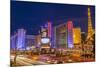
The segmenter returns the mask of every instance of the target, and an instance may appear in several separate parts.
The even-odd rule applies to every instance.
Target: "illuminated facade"
[[[53,27],[51,22],[46,23],[48,24],[48,29],[47,27],[48,31],[48,36],[50,39],[50,46],[51,48],[55,48],[54,41],[54,27]]]
[[[74,47],[73,42],[73,25],[72,21],[68,21],[67,24],[67,34],[68,38],[67,36],[68,44],[68,48],[73,48]]]
[[[54,30],[55,30],[54,34],[55,32],[55,36],[53,37],[55,37],[55,41],[54,41],[57,48],[73,48],[74,47],[73,38],[73,25],[72,21],[68,21],[67,23],[61,24],[57,26],[56,25]]]
[[[55,33],[54,37],[55,39],[54,38],[55,42],[54,40],[56,47],[57,48],[67,48],[67,31],[66,22],[65,24],[61,24],[57,26],[56,25],[54,30],[55,30],[54,34]]]
[[[50,37],[49,36],[51,35],[48,35],[48,24],[45,24],[45,25],[41,27],[41,35],[40,39],[41,38],[40,41],[38,40],[36,40],[40,42],[37,43],[41,42],[39,43],[41,43],[41,48],[45,48],[50,47],[50,42],[49,42],[46,40],[49,39],[49,41],[50,41]],[[49,31],[49,33],[50,33],[50,32]]]
[[[81,43],[81,29],[79,28],[73,28],[73,43],[76,45]]]
[[[34,44],[35,40],[35,36],[33,35],[26,35],[25,39],[26,37],[25,41],[26,47],[30,47],[36,45]]]
[[[51,22],[49,22],[47,23],[48,27],[47,26],[48,33],[48,37],[52,38],[50,37],[52,37],[52,32],[51,34],[52,30],[52,26]]]
[[[18,37],[17,42],[17,50],[25,50],[26,44],[25,46],[25,41],[26,31],[23,29],[18,29],[18,34],[17,32]]]
[[[95,46],[94,40],[95,42],[95,38],[92,37],[96,35],[95,34],[93,27],[92,29],[92,22],[91,18],[92,20],[90,7],[88,7],[88,32],[87,30],[88,34],[87,32],[86,44],[84,44],[83,49],[84,50],[83,53],[84,57],[87,58],[94,57],[95,56],[95,52],[94,47],[95,49],[94,45]]]
[[[51,22],[49,22],[47,23],[48,27],[47,29],[48,31],[48,36],[50,39],[50,46],[51,48],[55,48],[54,41],[54,35],[53,37],[54,33],[53,27]]]
[[[41,29],[41,38],[49,37],[48,36],[48,31],[46,25],[44,26],[46,27],[42,26]]]
[[[41,27],[41,44],[45,45],[43,46],[47,46],[47,45],[52,48],[56,47],[54,46],[54,42],[53,31],[52,23],[51,22],[47,22],[44,26]],[[47,42],[49,43],[44,43]]]
[[[88,32],[87,39],[89,39],[94,33],[94,31],[92,27],[92,23],[91,16],[91,11],[89,6],[88,9]]]
[[[12,50],[24,50],[28,47],[34,46],[35,45],[34,42],[35,44],[35,39],[34,35],[26,35],[26,31],[23,29],[18,29],[18,31],[16,32],[17,33],[12,36],[11,37],[10,41],[11,47],[10,45],[11,49]]]
[[[40,47],[41,45],[41,35],[36,35],[35,38],[35,42],[34,42],[36,47]]]
[[[11,36],[10,41],[11,46],[10,44],[11,51],[12,50],[16,50],[17,38],[17,34],[13,34],[15,35]]]

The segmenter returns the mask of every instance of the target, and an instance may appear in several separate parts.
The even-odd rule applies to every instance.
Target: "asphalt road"
[[[27,66],[38,65],[42,65],[47,64],[47,63],[40,61],[35,61],[24,56],[17,56],[16,63],[17,66]],[[11,61],[13,61],[14,57],[15,56],[11,56]]]

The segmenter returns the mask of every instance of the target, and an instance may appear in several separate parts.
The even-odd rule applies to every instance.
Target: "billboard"
[[[50,38],[41,38],[41,42],[42,44],[46,44],[50,43]]]

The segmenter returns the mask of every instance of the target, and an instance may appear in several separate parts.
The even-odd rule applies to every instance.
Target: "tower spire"
[[[91,18],[91,14],[90,7],[88,7],[88,30],[87,39],[91,37],[93,34],[92,22]]]

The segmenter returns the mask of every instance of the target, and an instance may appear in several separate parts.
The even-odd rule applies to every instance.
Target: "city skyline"
[[[62,4],[53,3],[33,2],[12,1],[11,1],[11,29],[10,48],[11,50],[10,55],[11,53],[10,58],[11,66],[15,66],[32,65],[51,64],[62,64],[67,63],[86,62],[94,62],[95,60],[95,6],[86,5]]]
[[[49,20],[53,25],[54,26],[58,25],[64,23],[65,23],[69,20],[71,20],[73,22],[73,26],[75,27],[79,27],[83,30],[81,31],[87,32],[87,26],[88,28],[87,24],[88,20],[87,21],[88,17],[87,19],[88,15],[87,17],[87,10],[88,6],[86,5],[83,6],[79,5],[74,5],[58,4],[43,3],[33,2],[26,2],[16,1],[12,1],[11,10],[11,34],[13,34],[15,30],[16,31],[18,29],[23,28],[27,30],[27,34],[38,34],[39,29],[40,31],[40,26],[41,26],[48,22]],[[95,13],[94,9],[95,10],[94,6],[89,6],[91,9],[92,23],[94,29],[95,27]]]

